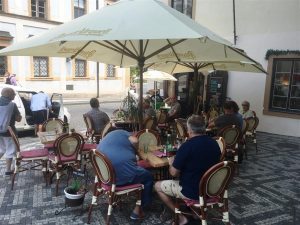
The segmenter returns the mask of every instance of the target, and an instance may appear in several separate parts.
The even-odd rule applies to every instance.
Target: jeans
[[[153,180],[152,174],[147,170],[143,168],[139,167],[136,175],[134,179],[131,183],[132,184],[137,184],[139,183],[144,185],[144,189],[143,189],[141,197],[141,201],[142,207],[144,207],[148,205],[152,202],[152,198]]]

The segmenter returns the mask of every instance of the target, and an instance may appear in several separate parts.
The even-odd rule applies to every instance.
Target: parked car
[[[30,108],[31,100],[32,96],[38,92],[29,89],[18,86],[7,85],[5,84],[0,84],[0,92],[1,92],[3,88],[8,87],[15,89],[16,95],[13,101],[14,102],[15,102],[21,114],[22,118],[21,122],[16,122],[16,127],[18,131],[33,130],[34,130],[34,126],[33,121],[32,112]],[[65,122],[70,123],[71,116],[66,107],[64,107],[62,94],[54,93],[53,93],[51,97],[52,110],[53,111],[49,113],[49,118],[54,118],[52,117],[58,118],[64,121]]]

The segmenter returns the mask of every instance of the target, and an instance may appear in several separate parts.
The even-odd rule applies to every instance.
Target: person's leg
[[[2,146],[1,148],[3,148],[3,146],[6,151],[6,174],[11,174],[12,172],[12,165],[13,157],[15,156],[16,148],[15,144],[14,143],[12,138],[10,137],[3,137],[2,140],[2,144],[0,143]],[[4,151],[1,151],[1,155],[2,153]]]
[[[184,197],[181,193],[181,188],[179,185],[179,181],[177,180],[167,180],[163,181],[159,181],[155,183],[155,189],[159,197],[163,202],[163,203],[167,205],[168,208],[172,210],[172,212],[175,212],[175,204],[172,200],[172,197],[182,198]],[[182,225],[187,223],[188,221],[186,217],[184,215],[180,214],[179,215],[179,225]]]
[[[139,168],[139,169],[135,178],[132,183],[140,183],[144,185],[144,188],[142,192],[141,201],[142,207],[138,207],[140,206],[136,205],[133,211],[136,215],[140,215],[143,216],[144,214],[144,213],[142,209],[146,206],[150,205],[152,201],[152,195],[153,183],[153,179],[152,175],[149,171],[142,168]]]

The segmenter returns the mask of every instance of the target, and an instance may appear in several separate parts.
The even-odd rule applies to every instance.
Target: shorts
[[[43,124],[47,119],[47,110],[40,110],[36,111],[32,111],[34,124]]]
[[[1,155],[5,153],[7,159],[10,159],[14,157],[16,152],[16,147],[12,137],[6,137],[0,136],[0,153]]]
[[[162,181],[161,182],[161,188],[162,192],[169,196],[184,199],[188,199],[188,198],[184,196],[181,192],[182,188],[179,184],[179,180],[164,180]]]

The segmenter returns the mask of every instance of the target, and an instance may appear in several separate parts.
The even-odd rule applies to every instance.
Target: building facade
[[[113,65],[109,65],[88,61],[76,59],[72,60],[64,58],[50,57],[1,56],[0,59],[0,83],[4,78],[4,74],[6,70],[12,74],[16,74],[19,85],[37,90],[42,90],[46,92],[58,92],[74,96],[95,96],[98,90],[98,95],[113,94],[121,94],[126,92],[130,78],[129,69],[123,69],[117,68]],[[93,0],[14,0],[0,0],[0,49],[8,46],[12,44],[42,33],[56,26],[69,21],[100,8],[115,1]],[[99,80],[99,90],[97,87],[97,80]]]
[[[173,6],[177,5],[176,9],[186,14],[195,20],[226,39],[233,43],[239,48],[244,49],[248,55],[263,65],[264,69],[267,71],[267,75],[262,74],[235,72],[229,72],[226,96],[236,101],[240,105],[243,100],[247,100],[251,103],[251,108],[255,111],[260,120],[258,130],[260,131],[300,137],[300,16],[299,12],[300,8],[300,0],[289,0],[285,1],[277,0],[237,0],[169,0],[168,4]]]

